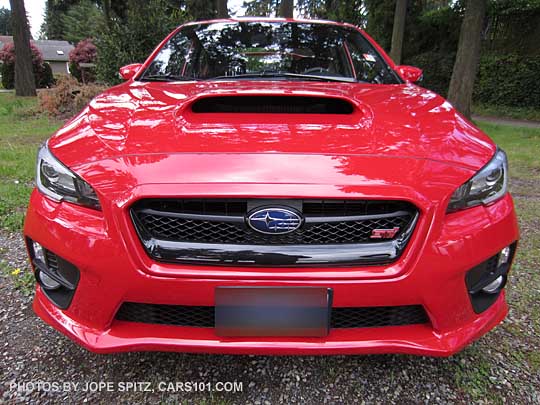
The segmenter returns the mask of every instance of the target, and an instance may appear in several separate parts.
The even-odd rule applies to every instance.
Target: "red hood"
[[[49,145],[54,154],[69,167],[76,167],[87,163],[130,155],[186,153],[278,153],[344,155],[372,155],[384,157],[404,157],[442,162],[477,171],[488,161],[495,151],[495,146],[491,140],[457,113],[442,97],[414,85],[375,85],[340,83],[276,82],[236,81],[232,82],[166,83],[126,83],[115,87],[98,96],[76,117],[51,138]],[[348,100],[357,107],[352,115],[253,114],[195,114],[187,107],[197,98],[210,95],[262,95],[260,94],[335,97]]]

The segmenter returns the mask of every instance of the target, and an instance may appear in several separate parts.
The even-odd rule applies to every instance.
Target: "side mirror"
[[[423,77],[423,73],[422,69],[416,67],[405,65],[400,65],[396,67],[396,68],[401,77],[405,80],[409,82],[416,82],[420,81]]]
[[[119,69],[119,73],[122,79],[128,80],[134,77],[137,73],[141,67],[143,65],[140,63],[133,63],[135,64],[130,64],[122,67]]]

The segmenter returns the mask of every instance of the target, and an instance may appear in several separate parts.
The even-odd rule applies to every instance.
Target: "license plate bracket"
[[[221,286],[215,288],[215,331],[218,336],[227,337],[256,336],[322,337],[327,336],[329,332],[332,301],[332,289],[323,287],[251,287]]]

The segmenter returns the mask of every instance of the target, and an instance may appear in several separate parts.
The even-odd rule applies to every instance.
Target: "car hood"
[[[129,82],[112,88],[93,99],[83,111],[69,122],[48,141],[50,149],[63,163],[72,168],[104,160],[131,156],[185,154],[288,154],[342,156],[377,156],[387,158],[406,158],[430,160],[477,171],[490,160],[496,148],[490,139],[456,112],[450,104],[434,93],[411,84],[395,85],[379,85],[319,82],[247,81],[218,82],[155,83]],[[194,102],[203,98],[219,96],[303,96],[342,99],[354,107],[353,114],[316,114],[194,113],[191,107]]]

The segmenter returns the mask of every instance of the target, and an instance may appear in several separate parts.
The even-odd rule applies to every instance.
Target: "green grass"
[[[513,127],[505,125],[498,125],[482,122],[477,125],[490,136],[498,145],[504,149],[508,156],[510,165],[510,173],[511,177],[522,179],[529,179],[540,178],[540,129],[533,128]]]
[[[26,296],[30,296],[34,292],[35,286],[35,281],[33,273],[29,266],[22,268],[13,268],[6,263],[3,259],[0,259],[0,270],[6,277],[10,277],[12,279],[15,289],[19,290],[22,294]]]
[[[0,93],[0,228],[5,228],[12,231],[20,230],[29,196],[33,186],[36,154],[38,145],[47,138],[60,126],[61,122],[50,119],[45,116],[36,114],[33,110],[36,104],[36,99],[16,97],[10,93]]]
[[[468,356],[472,357],[475,362],[475,366],[473,367],[459,363],[456,364],[456,371],[455,375],[457,386],[469,394],[474,400],[483,399],[488,401],[488,403],[492,403],[497,399],[491,394],[489,377],[491,373],[491,366],[483,352],[476,346],[471,346],[467,351]]]
[[[498,106],[486,105],[482,104],[474,105],[472,109],[474,114],[490,117],[505,118],[527,120],[540,121],[540,110],[528,107],[520,107]]]

